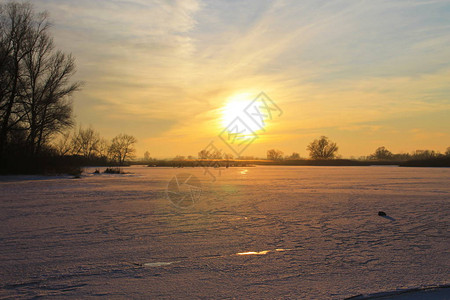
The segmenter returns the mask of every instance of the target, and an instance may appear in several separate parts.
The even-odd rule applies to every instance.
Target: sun
[[[244,109],[251,103],[249,100],[249,95],[245,94],[237,94],[227,99],[226,103],[222,108],[222,126],[226,127],[237,117],[241,117],[245,114]]]
[[[240,93],[232,96],[227,99],[224,105],[221,109],[221,119],[220,121],[222,128],[228,128],[231,123],[238,117],[254,132],[261,130],[255,122],[245,113],[245,109],[251,104],[254,99],[255,95],[251,93]]]

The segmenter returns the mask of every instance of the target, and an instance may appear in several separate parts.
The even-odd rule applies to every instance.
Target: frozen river
[[[341,299],[355,295],[410,288],[450,284],[450,169],[383,167],[295,167],[261,166],[245,168],[211,169],[216,181],[201,168],[151,168],[136,166],[123,169],[132,174],[116,175],[94,175],[91,167],[81,179],[41,177],[1,177],[0,185],[0,297],[28,298],[40,296],[73,297],[106,296],[110,298],[284,298]],[[377,216],[380,210],[387,212],[387,217]]]

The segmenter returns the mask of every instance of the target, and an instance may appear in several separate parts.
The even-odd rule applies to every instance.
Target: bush
[[[104,172],[104,173],[111,174],[125,174],[125,172],[124,172],[119,168],[106,168]]]

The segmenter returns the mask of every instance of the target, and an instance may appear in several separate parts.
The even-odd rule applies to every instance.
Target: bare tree
[[[125,161],[125,160],[134,156],[135,152],[134,144],[137,143],[137,139],[133,136],[125,134],[120,134],[113,138],[110,145],[109,150],[110,155],[112,159],[116,160],[121,166]]]
[[[58,52],[54,55],[47,52],[52,48],[51,44],[46,45],[44,41],[39,47],[44,47],[44,49],[36,49],[37,53],[30,51],[30,56],[27,60],[27,72],[25,79],[26,93],[23,101],[22,101],[29,129],[29,135],[28,140],[30,147],[30,152],[34,154],[39,153],[41,146],[47,139],[50,135],[58,132],[72,125],[72,107],[69,96],[80,87],[78,83],[69,84],[68,81],[73,74],[75,69],[73,58]]]
[[[146,161],[148,161],[152,158],[150,156],[150,152],[148,151],[147,150],[144,154],[144,160]]]
[[[411,158],[417,160],[422,160],[435,158],[439,156],[440,155],[433,150],[417,150],[412,153]]]
[[[110,144],[109,143],[105,138],[100,138],[100,140],[98,143],[97,151],[97,155],[101,158],[105,158],[106,159],[108,157]]]
[[[24,91],[24,96],[22,102],[29,130],[28,142],[32,155],[39,153],[42,143],[45,142],[50,135],[72,125],[72,106],[68,97],[79,88],[80,83],[70,83],[69,80],[75,71],[75,67],[74,60],[71,55],[66,55],[59,51],[54,52],[54,46],[52,38],[47,34],[48,26],[45,13],[37,20],[37,24],[31,31],[25,45],[27,49],[24,59],[24,73],[20,80],[21,85]]]
[[[283,156],[283,152],[281,150],[275,149],[271,149],[267,151],[267,159],[272,160],[282,160]]]
[[[393,158],[393,153],[387,149],[383,146],[377,148],[374,154],[370,155],[371,160],[372,159],[381,160],[388,160]]]
[[[71,138],[72,137],[70,132],[68,131],[64,133],[55,141],[53,145],[58,155],[62,156],[70,154],[73,150]]]
[[[8,140],[8,135],[14,130],[21,130],[27,133],[26,137],[27,151],[29,155],[34,156],[38,154],[43,146],[53,134],[60,132],[72,125],[72,105],[69,97],[81,86],[78,82],[71,83],[70,79],[75,72],[74,60],[71,55],[67,55],[55,50],[53,40],[49,33],[50,27],[46,13],[35,13],[31,4],[10,2],[4,5],[0,5],[0,110],[1,114],[0,131],[0,152],[3,153]]]
[[[18,3],[10,2],[6,4],[0,4],[0,69],[2,82],[0,93],[0,110],[1,114],[0,131],[0,154],[3,158],[9,132],[20,120],[20,118],[13,112],[19,98],[19,81],[22,61],[27,53],[24,45],[29,37],[29,33],[33,25],[33,20],[35,16],[29,3]]]
[[[297,160],[301,159],[300,155],[298,154],[300,153],[294,152],[293,151],[292,155],[288,156],[287,159],[296,160]]]
[[[100,149],[100,145],[101,141],[100,134],[90,127],[85,129],[80,126],[78,130],[79,131],[75,131],[73,136],[72,141],[73,154],[81,155],[87,158],[91,159],[98,155]]]
[[[211,150],[202,149],[198,154],[198,158],[201,159],[223,159],[224,155],[220,150],[216,150],[214,149],[210,151]]]
[[[325,136],[321,136],[320,138],[315,140],[309,144],[307,148],[310,152],[310,157],[313,159],[332,159],[336,157],[336,153],[338,150],[337,144],[331,141]]]
[[[209,153],[211,152],[205,149],[204,149],[202,150],[198,153],[198,158],[201,159],[209,159],[211,154]]]

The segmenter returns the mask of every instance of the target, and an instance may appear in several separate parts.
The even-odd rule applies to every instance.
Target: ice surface
[[[260,166],[251,168],[231,168],[211,171],[218,177],[215,182],[202,168],[159,168],[131,167],[126,169],[130,174],[119,175],[109,174],[92,175],[94,169],[87,169],[88,175],[79,179],[42,177],[4,177],[0,179],[0,297],[26,298],[44,296],[85,298],[91,296],[146,298],[268,298],[341,299],[356,295],[448,284],[450,271],[449,237],[450,201],[450,169],[382,167],[301,167]],[[192,207],[179,209],[167,199],[166,188],[172,177],[180,173],[190,173],[200,178],[202,186],[200,197]],[[378,211],[386,211],[387,217],[378,217]],[[235,255],[239,253],[260,253],[265,255]]]

